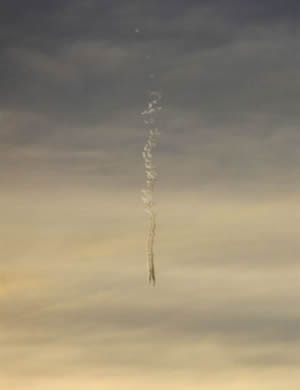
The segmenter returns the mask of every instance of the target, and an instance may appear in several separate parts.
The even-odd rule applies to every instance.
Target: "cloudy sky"
[[[182,1],[110,0],[2,0],[0,14],[0,165],[1,183],[0,206],[1,253],[0,276],[0,387],[9,390],[153,389],[262,390],[297,389],[300,381],[300,277],[299,254],[300,217],[299,206],[300,184],[300,74],[300,3],[294,0],[186,0]],[[160,174],[155,193],[158,216],[158,228],[155,248],[158,284],[154,289],[147,284],[146,249],[148,222],[139,196],[145,180],[142,153],[148,135],[140,114],[146,106],[151,88],[163,91],[163,109],[159,123],[161,136],[153,158]]]

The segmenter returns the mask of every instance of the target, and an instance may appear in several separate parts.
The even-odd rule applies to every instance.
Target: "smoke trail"
[[[142,154],[145,166],[146,184],[144,189],[142,189],[142,200],[144,204],[146,213],[149,215],[150,222],[149,227],[147,251],[148,269],[149,284],[155,285],[156,280],[154,262],[154,245],[156,229],[156,215],[154,206],[153,193],[155,184],[157,180],[157,172],[153,162],[152,150],[157,144],[157,140],[160,134],[158,128],[156,127],[157,115],[162,108],[160,105],[162,95],[156,91],[151,91],[147,109],[140,114],[144,116],[144,122],[149,130],[149,135]]]

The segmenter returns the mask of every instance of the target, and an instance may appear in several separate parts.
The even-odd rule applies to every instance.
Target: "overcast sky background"
[[[156,389],[257,390],[297,389],[300,381],[300,269],[299,265],[300,89],[299,73],[300,5],[299,1],[235,0],[134,1],[118,0],[14,0],[2,0],[0,8],[0,173],[1,177],[0,226],[1,263],[0,268],[0,386],[9,390],[149,389]],[[141,117],[151,88],[163,91],[163,111],[160,117],[161,138],[153,156],[160,175],[155,194],[158,212],[158,234],[155,248],[158,284],[154,290],[147,285],[146,260],[147,221],[140,198],[140,190],[144,184],[143,148],[148,134]]]

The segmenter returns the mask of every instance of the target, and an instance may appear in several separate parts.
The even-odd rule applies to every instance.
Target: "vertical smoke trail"
[[[157,116],[158,112],[163,108],[160,106],[161,94],[156,91],[150,92],[150,99],[146,110],[141,113],[144,117],[144,122],[149,130],[149,135],[142,154],[144,159],[146,179],[146,183],[145,187],[142,191],[142,200],[145,206],[145,210],[149,216],[150,222],[148,238],[147,254],[148,266],[148,273],[149,283],[155,285],[156,280],[154,262],[154,245],[156,229],[156,214],[154,208],[153,194],[155,183],[157,179],[157,172],[153,162],[152,151],[157,144],[157,140],[160,133],[156,126]]]

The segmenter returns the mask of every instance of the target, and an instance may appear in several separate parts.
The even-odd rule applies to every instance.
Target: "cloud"
[[[239,389],[258,388],[264,384],[273,389],[286,387],[287,378],[299,384],[299,316],[295,309],[299,300],[298,253],[299,136],[298,81],[299,4],[291,0],[286,2],[248,1],[185,1],[175,5],[170,1],[53,1],[42,5],[36,0],[25,3],[4,1],[0,18],[2,87],[0,93],[1,248],[3,260],[0,267],[1,333],[1,366],[4,372],[2,388],[73,388],[84,382],[96,387],[127,388],[131,377],[137,389],[149,385],[149,375],[157,388],[188,388]],[[159,124],[162,134],[154,156],[161,176],[157,189],[158,222],[157,259],[158,287],[150,290],[145,281],[145,239],[147,227],[138,193],[144,178],[141,152],[147,136],[140,114],[146,103],[149,88],[158,87],[163,90],[163,110]],[[115,384],[116,371],[123,382]]]
[[[18,289],[9,291],[2,296],[1,307],[2,314],[1,331],[3,340],[4,368],[10,375],[35,377],[75,375],[78,369],[83,373],[102,371],[108,374],[116,370],[138,373],[160,372],[165,375],[180,369],[185,373],[193,376],[195,372],[212,373],[233,370],[237,367],[251,371],[258,367],[295,367],[299,359],[299,317],[294,309],[298,301],[297,264],[278,269],[272,260],[267,265],[258,252],[247,269],[242,267],[237,256],[234,262],[229,256],[228,247],[233,237],[248,253],[265,241],[266,230],[273,239],[269,245],[279,252],[289,243],[276,239],[276,232],[285,231],[275,224],[278,220],[292,232],[295,227],[287,225],[291,215],[284,210],[285,202],[275,203],[266,210],[263,204],[247,202],[239,206],[234,203],[192,200],[189,194],[161,202],[160,243],[157,247],[159,282],[155,290],[148,288],[145,280],[144,233],[139,227],[143,225],[143,209],[132,199],[132,193],[124,194],[120,203],[119,194],[85,191],[77,193],[48,190],[43,193],[25,194],[13,213],[2,212],[3,223],[9,221],[4,238],[7,246],[4,252],[7,264],[2,264],[2,276],[14,265],[21,275],[27,269],[26,283],[19,283]],[[212,252],[214,247],[218,247],[219,261],[205,262]],[[3,209],[12,210],[15,199],[2,199]],[[199,257],[198,264],[192,266],[187,262],[197,252]],[[33,273],[37,282],[33,286],[29,282]],[[285,260],[288,264],[292,253],[288,254]],[[183,231],[176,227],[179,220]],[[171,235],[176,242],[169,242]]]

